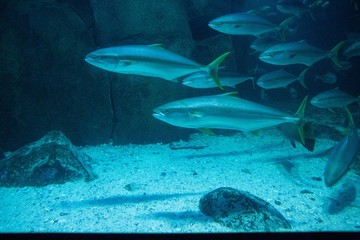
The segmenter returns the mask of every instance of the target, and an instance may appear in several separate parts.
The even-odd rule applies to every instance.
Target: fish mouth
[[[86,55],[84,60],[89,63],[90,63],[94,62],[94,58],[92,54],[87,54],[89,55]]]
[[[155,109],[153,110],[154,112],[152,115],[156,118],[161,118],[165,117],[165,114],[159,109]]]
[[[221,25],[219,22],[212,21],[208,23],[208,26],[212,28],[217,27]]]

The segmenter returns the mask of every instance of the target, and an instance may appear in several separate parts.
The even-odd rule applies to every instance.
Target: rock
[[[27,145],[19,149],[0,161],[0,186],[5,187],[18,187],[33,186],[38,187],[53,184],[62,184],[66,182],[82,179],[86,181],[94,180],[96,177],[89,164],[92,159],[88,156],[83,154],[76,149],[65,135],[59,131],[51,131],[39,140],[33,143]]]
[[[78,12],[84,12],[87,4],[90,12],[90,4],[86,1],[81,1],[82,9],[75,8],[75,0],[72,5],[66,1],[47,0],[37,1],[8,1],[8,3],[0,16],[0,78],[5,81],[0,81],[0,114],[3,118],[0,122],[0,145],[4,151],[13,151],[28,143],[35,141],[51,130],[58,129],[65,133],[75,145],[101,144],[109,141],[112,124],[112,114],[109,82],[104,79],[106,73],[93,70],[84,60],[85,55],[96,48],[92,29],[89,29],[91,12],[79,16]]]
[[[222,187],[212,191],[201,198],[199,207],[202,213],[213,218],[217,222],[227,227],[241,231],[277,231],[283,229],[290,229],[291,227],[285,218],[271,205],[267,202],[247,192],[226,187]]]

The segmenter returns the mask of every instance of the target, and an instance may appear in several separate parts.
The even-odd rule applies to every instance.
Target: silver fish
[[[352,103],[357,102],[359,103],[360,99],[346,93],[336,88],[333,89],[327,90],[318,94],[311,99],[311,104],[317,107],[322,108],[332,109],[333,108],[343,108]]]
[[[280,43],[281,41],[277,37],[271,36],[262,36],[256,39],[250,44],[250,48],[258,52],[261,52],[271,47]]]
[[[132,45],[112,47],[100,49],[90,53],[85,57],[85,61],[95,66],[108,71],[125,74],[133,74],[160,78],[171,81],[177,81],[178,78],[195,72],[203,71],[207,72],[211,75],[218,86],[220,86],[217,75],[217,70],[219,66],[229,53],[229,52],[223,54],[207,66],[204,66],[189,59],[172,52],[161,47],[158,45]]]
[[[358,151],[360,142],[357,130],[354,124],[350,111],[346,107],[345,109],[349,119],[349,131],[346,136],[335,145],[331,152],[326,165],[324,173],[324,179],[326,186],[330,187],[337,183],[346,173],[353,162],[355,158]]]
[[[237,35],[249,35],[258,36],[265,33],[275,31],[282,31],[287,24],[290,20],[288,19],[284,21],[279,25],[272,23],[265,19],[259,16],[252,12],[244,12],[240,13],[235,13],[222,16],[210,21],[208,25],[215,30],[226,34]]]
[[[305,98],[296,114],[293,116],[263,105],[226,94],[216,95],[197,97],[184,99],[168,103],[154,109],[153,117],[172,125],[185,128],[206,129],[212,128],[219,129],[229,129],[250,132],[265,128],[276,126],[285,123],[290,123],[295,126],[303,144],[305,142],[303,129],[304,119],[304,111],[307,99]]]
[[[198,72],[191,74],[187,76],[182,80],[182,84],[193,88],[214,88],[218,87],[215,83],[210,75],[206,72],[201,71],[203,72]],[[225,73],[219,72],[219,78],[220,82],[223,87],[225,86],[235,88],[236,85],[244,82],[249,80],[253,80],[255,78],[252,76],[244,74],[230,73]]]
[[[352,44],[345,49],[343,53],[344,55],[347,59],[352,57],[359,56],[360,56],[360,40],[353,42]]]
[[[302,41],[282,43],[271,47],[266,50],[260,54],[259,59],[264,62],[269,63],[275,65],[281,65],[302,64],[310,66],[319,61],[326,58],[330,58],[336,65],[342,67],[341,63],[338,59],[338,53],[339,49],[344,45],[344,41],[337,44],[331,51],[327,52],[320,49],[309,44],[302,40]]]
[[[320,79],[323,83],[332,84],[336,83],[337,81],[337,77],[334,73],[330,72],[326,72],[322,74],[316,76],[316,79]]]
[[[313,10],[322,3],[322,0],[318,0],[314,2],[314,3],[310,5],[306,5],[301,1],[297,1],[281,0],[283,1],[278,1],[278,3],[276,5],[277,10],[281,12],[282,13],[286,14],[299,16],[307,12],[309,13],[313,20],[315,20],[314,16],[313,15]]]
[[[265,89],[270,89],[283,88],[296,81],[300,82],[302,86],[306,88],[305,81],[305,75],[309,68],[305,68],[299,76],[296,76],[288,72],[283,69],[278,70],[262,75],[257,81],[257,85]]]

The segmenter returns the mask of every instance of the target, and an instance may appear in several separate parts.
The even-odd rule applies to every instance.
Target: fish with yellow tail
[[[347,107],[345,107],[346,114],[349,119],[349,130],[345,137],[336,144],[332,150],[330,154],[325,168],[324,175],[324,179],[326,186],[330,187],[336,184],[347,172],[349,168],[354,161],[357,153],[359,149],[359,144],[360,142],[357,130],[353,121],[352,115],[351,114]]]
[[[234,93],[225,93],[227,94],[205,96],[183,99],[165,104],[155,109],[153,115],[156,118],[167,123],[178,127],[200,129],[224,129],[237,130],[247,132],[252,132],[265,128],[277,126],[281,124],[288,123],[284,128],[294,128],[298,136],[298,140],[304,145],[306,140],[304,133],[304,111],[307,100],[307,96],[303,101],[296,114],[293,116],[272,108],[253,102],[233,96]]]
[[[219,66],[230,53],[228,52],[224,53],[208,65],[204,66],[192,60],[165,49],[160,44],[155,44],[153,45],[130,45],[105,48],[94,51],[90,53],[85,57],[85,61],[92,65],[107,71],[125,74],[132,74],[152,77],[156,77],[171,81],[177,82],[178,78],[193,73],[203,71],[207,72],[212,77],[218,87],[222,88],[217,73]]]
[[[221,16],[209,22],[208,26],[213,29],[219,32],[232,35],[246,35],[259,36],[263,34],[275,31],[279,32],[283,39],[283,33],[285,28],[293,18],[291,17],[285,20],[278,25],[271,22],[259,16],[252,11],[247,12],[234,13]]]
[[[264,62],[275,65],[284,65],[299,64],[303,64],[309,67],[319,61],[323,59],[330,58],[339,68],[343,68],[343,64],[338,58],[338,53],[346,41],[339,42],[331,51],[324,51],[307,43],[303,40],[300,41],[294,42],[281,43],[273,46],[267,49],[259,55],[259,59]]]

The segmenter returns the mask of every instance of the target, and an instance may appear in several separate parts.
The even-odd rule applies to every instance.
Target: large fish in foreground
[[[252,132],[261,129],[280,125],[286,123],[290,124],[285,128],[290,127],[294,129],[296,136],[287,136],[296,139],[300,139],[301,144],[306,145],[304,129],[304,112],[307,100],[307,96],[303,101],[295,115],[293,116],[263,105],[226,94],[216,95],[189,98],[176,101],[165,104],[155,109],[153,115],[156,118],[169,124],[179,127],[201,129],[225,129],[238,130],[246,132]]]
[[[357,129],[354,124],[351,114],[347,108],[345,108],[347,115],[349,119],[349,131],[345,137],[339,142],[335,146],[332,150],[328,159],[325,169],[324,174],[324,178],[325,184],[329,187],[333,186],[336,183],[344,176],[353,162],[355,158],[358,151],[360,142],[358,134]]]
[[[260,54],[259,58],[261,61],[275,65],[284,65],[299,64],[303,64],[307,66],[311,66],[315,63],[321,60],[326,58],[330,58],[337,66],[341,68],[343,67],[342,63],[338,60],[338,52],[345,42],[343,41],[339,43],[330,51],[324,51],[307,43],[303,39],[302,41],[282,43],[273,46],[267,49]]]
[[[85,61],[95,66],[108,71],[125,74],[132,74],[152,77],[156,77],[171,81],[177,81],[178,78],[195,72],[204,71],[209,73],[220,88],[221,86],[217,74],[218,67],[227,56],[229,52],[223,54],[207,66],[204,66],[196,62],[172,52],[163,48],[157,44],[158,45],[132,45],[112,47],[100,49],[92,52],[85,57]]]

